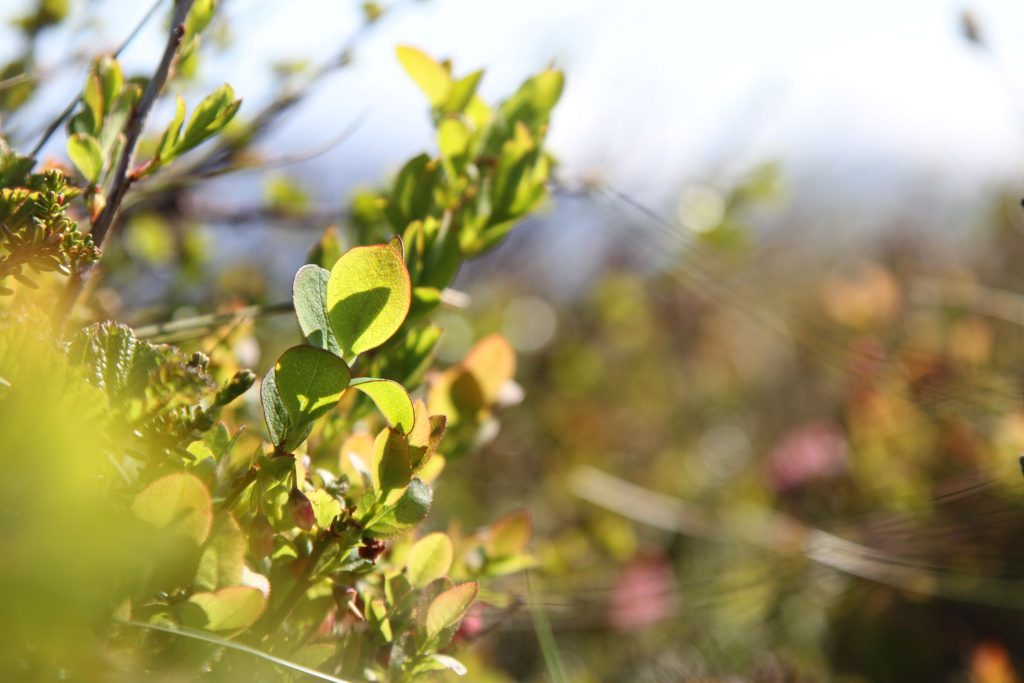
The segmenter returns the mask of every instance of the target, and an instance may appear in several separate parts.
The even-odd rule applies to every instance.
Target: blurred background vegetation
[[[841,8],[794,1],[776,3],[394,2],[224,0],[211,35],[172,86],[188,98],[227,79],[244,99],[239,130],[175,173],[138,185],[107,255],[92,315],[124,320],[146,335],[261,371],[297,337],[291,317],[273,316],[311,245],[353,244],[361,225],[360,196],[431,141],[419,93],[397,70],[392,46],[408,42],[488,73],[483,92],[498,92],[551,61],[568,72],[564,101],[552,120],[551,147],[561,163],[551,205],[493,253],[462,272],[442,320],[441,359],[454,362],[485,335],[501,331],[520,354],[517,378],[525,399],[507,412],[489,445],[448,470],[429,523],[440,529],[456,518],[469,530],[523,506],[532,513],[537,567],[513,588],[522,601],[474,614],[467,661],[474,681],[1020,681],[1023,673],[1024,488],[1017,460],[1024,447],[1024,215],[1020,207],[1024,130],[1023,10],[1014,3],[866,2]],[[92,53],[115,48],[148,9],[128,0],[18,0],[4,5],[0,107],[4,136],[28,146],[77,89]],[[152,63],[164,29],[156,19],[125,50],[126,69]],[[209,314],[202,324],[154,325]],[[41,150],[62,163],[62,141]]]

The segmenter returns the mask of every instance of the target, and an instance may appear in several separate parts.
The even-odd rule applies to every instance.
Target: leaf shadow
[[[352,294],[338,301],[329,311],[329,315],[335,329],[335,336],[342,350],[346,354],[351,353],[353,344],[369,329],[386,306],[391,296],[391,289],[384,287],[378,287]],[[338,331],[343,331],[344,335],[339,335]],[[338,322],[344,323],[339,328]]]

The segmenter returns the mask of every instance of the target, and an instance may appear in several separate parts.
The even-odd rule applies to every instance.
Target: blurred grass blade
[[[537,600],[531,572],[527,570],[524,574],[530,606],[530,611],[536,636],[552,683],[568,683],[563,662],[546,612],[541,602]]]
[[[219,646],[231,649],[260,658],[287,669],[304,674],[325,681],[333,683],[354,683],[278,657],[245,645],[233,641],[225,640],[203,632],[184,628],[173,628],[161,625],[134,621],[120,621],[119,623],[130,626],[172,634],[206,642],[212,645]]]

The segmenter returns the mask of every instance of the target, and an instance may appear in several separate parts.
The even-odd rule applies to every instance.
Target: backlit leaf
[[[476,597],[479,589],[478,582],[467,582],[456,586],[438,595],[429,606],[426,618],[426,633],[428,638],[435,639],[446,631],[458,626],[462,619],[468,611]]]
[[[398,46],[396,52],[399,60],[405,70],[426,95],[432,106],[438,106],[443,102],[451,84],[451,78],[447,69],[421,50],[408,46]]]
[[[350,360],[363,352],[383,344],[398,330],[408,313],[411,300],[411,286],[408,272],[401,255],[391,246],[386,244],[351,249],[340,257],[331,270],[327,286],[326,298],[330,325],[344,358]]]
[[[188,604],[199,609],[183,609],[183,619],[185,625],[213,631],[235,631],[247,628],[257,621],[265,609],[267,601],[261,591],[255,588],[246,586],[233,586],[214,592],[202,592],[194,594],[188,599]]]
[[[212,523],[212,503],[210,494],[203,482],[193,475],[185,473],[175,473],[163,477],[153,482],[135,497],[131,508],[136,517],[169,534],[187,538],[200,545],[207,539]]]
[[[454,551],[451,540],[445,533],[431,533],[418,541],[409,549],[406,561],[406,575],[411,584],[418,588],[422,588],[434,580],[447,575],[452,563]]]
[[[409,433],[412,429],[416,418],[412,402],[406,390],[396,382],[389,380],[370,378],[357,378],[350,381],[350,385],[369,396],[391,426],[405,434]]]
[[[103,167],[103,155],[98,141],[93,136],[81,133],[76,133],[67,139],[67,154],[75,166],[89,183],[95,183],[98,179]]]
[[[283,353],[275,366],[275,381],[278,393],[293,423],[300,425],[310,423],[334,407],[348,386],[350,376],[348,367],[342,359],[328,351],[309,346],[295,346]]]

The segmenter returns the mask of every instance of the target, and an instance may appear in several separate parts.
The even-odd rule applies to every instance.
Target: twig
[[[126,124],[124,132],[125,137],[124,148],[115,170],[113,182],[107,196],[107,204],[92,228],[91,234],[96,247],[102,249],[106,238],[116,221],[122,201],[132,182],[129,172],[136,146],[148,115],[168,78],[176,54],[185,33],[185,21],[195,0],[175,0],[169,36],[163,55],[136,108]],[[89,264],[73,273],[59,303],[56,320],[61,322],[67,317],[84,286],[92,269]]]
[[[46,129],[39,140],[28,156],[36,157],[50,138],[81,101],[82,95],[78,94],[50,124]],[[156,11],[165,0],[156,0],[151,6],[129,34],[113,53],[114,58],[118,57],[137,36]],[[21,75],[28,77],[25,73]]]
[[[23,73],[4,79],[0,80],[0,91],[15,87],[20,84],[31,80],[32,76],[27,73]]]
[[[167,337],[184,332],[191,332],[197,330],[204,330],[248,318],[257,317],[263,315],[273,315],[287,313],[294,309],[291,301],[265,305],[253,305],[232,312],[216,314],[206,314],[183,319],[143,326],[134,329],[137,338],[147,339]]]

